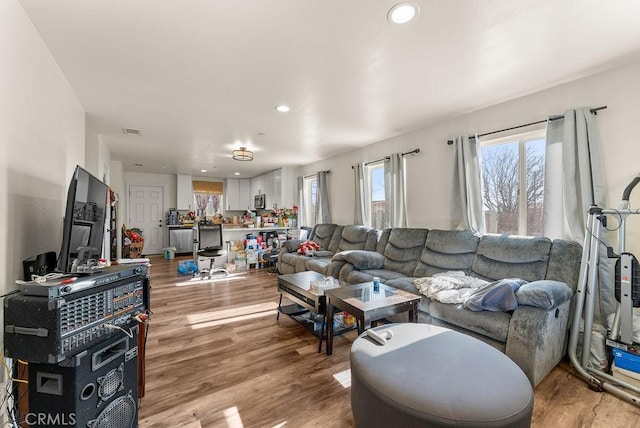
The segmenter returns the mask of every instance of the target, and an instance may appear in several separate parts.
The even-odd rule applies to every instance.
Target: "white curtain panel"
[[[482,195],[482,180],[478,152],[479,141],[478,136],[472,142],[467,135],[455,138],[453,146],[453,179],[451,203],[450,208],[451,228],[470,230],[477,232],[485,232],[485,226]]]
[[[543,226],[545,236],[572,240],[583,244],[588,208],[593,204],[605,209],[607,205],[606,191],[595,115],[586,107],[566,111],[561,119],[549,121],[547,129],[545,164],[545,182]]]
[[[354,209],[354,224],[358,224],[370,226],[371,221],[370,221],[367,201],[365,165],[361,162],[353,166],[354,176],[355,206]]]
[[[550,121],[547,127],[545,166],[545,177],[543,223],[543,234],[551,239],[560,238],[574,241],[582,245],[584,241],[589,207],[594,204],[601,208],[607,208],[607,198],[596,117],[587,106],[566,111],[561,119]],[[604,323],[604,317],[615,311],[616,305],[613,289],[613,262],[605,256],[609,238],[606,231],[602,228],[599,267],[600,300],[596,308],[596,322]]]
[[[330,211],[329,202],[328,187],[327,178],[328,172],[324,171],[318,172],[317,194],[316,209],[315,216],[317,224],[324,223],[332,223],[332,219]]]
[[[385,205],[387,210],[389,227],[407,227],[406,204],[405,166],[404,157],[399,153],[395,153],[390,156],[384,161],[385,185]]]
[[[297,214],[298,227],[304,226],[308,226],[306,219],[306,214],[307,210],[305,204],[305,195],[304,176],[297,176],[297,196],[298,216]]]

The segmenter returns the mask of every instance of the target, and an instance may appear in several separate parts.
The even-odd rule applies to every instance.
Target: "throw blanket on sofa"
[[[471,294],[478,288],[490,282],[478,278],[467,276],[461,271],[446,271],[448,272],[438,273],[431,277],[418,278],[413,281],[420,293],[434,300],[449,304],[464,303]]]

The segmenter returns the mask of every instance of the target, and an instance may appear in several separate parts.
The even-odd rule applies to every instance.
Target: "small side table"
[[[327,340],[326,351],[327,355],[331,355],[334,335],[333,323],[335,308],[345,311],[353,315],[358,321],[358,333],[360,334],[371,327],[371,322],[399,313],[408,312],[409,322],[417,322],[417,305],[421,297],[415,294],[386,285],[381,283],[376,293],[373,288],[373,282],[369,282],[347,286],[324,291],[327,299]]]

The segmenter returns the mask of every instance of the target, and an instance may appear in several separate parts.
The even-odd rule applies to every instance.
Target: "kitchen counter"
[[[254,228],[244,227],[237,225],[229,225],[225,224],[223,227],[223,231],[246,231],[247,234],[253,231],[259,232],[262,231],[271,231],[278,230],[287,231],[295,228],[291,227],[278,227],[274,226]]]
[[[191,224],[193,225],[177,224],[179,225],[168,225],[166,226],[170,229],[192,229],[195,225]]]

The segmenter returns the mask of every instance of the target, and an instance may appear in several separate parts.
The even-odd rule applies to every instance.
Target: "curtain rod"
[[[562,115],[554,115],[556,116],[551,116],[547,119],[528,123],[512,127],[480,134],[477,136],[480,137],[490,135],[503,132],[521,128],[533,125],[538,124],[544,123],[564,118]],[[607,106],[602,106],[600,107],[594,108],[590,110],[592,113],[597,115],[598,110],[603,110],[607,108]],[[448,140],[446,144],[451,145],[454,143],[453,140]],[[475,139],[476,136],[470,136],[469,139]]]
[[[317,173],[315,174],[307,175],[302,178],[309,178],[313,177],[317,175]],[[320,171],[318,172],[331,173],[331,170],[326,170],[322,171]]]
[[[390,159],[390,156],[386,156],[380,159],[364,163],[365,166],[368,165],[382,161]],[[412,155],[419,153],[420,153],[420,149],[418,148],[411,151],[402,153],[401,152],[401,156]],[[352,170],[354,167],[355,166],[352,166]]]

